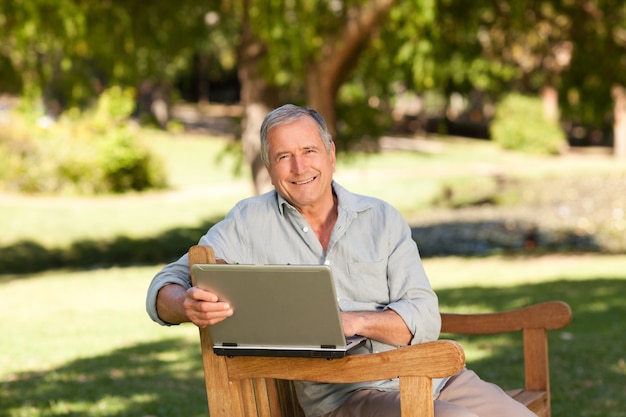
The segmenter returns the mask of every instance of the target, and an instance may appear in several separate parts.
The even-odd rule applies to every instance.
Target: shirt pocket
[[[386,260],[381,260],[377,261],[366,261],[352,262],[348,264],[349,277],[348,292],[354,301],[365,303],[374,303],[378,305],[371,305],[371,309],[377,309],[389,303],[389,294],[387,278],[387,264]]]

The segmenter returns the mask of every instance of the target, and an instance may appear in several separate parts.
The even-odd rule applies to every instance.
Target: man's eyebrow
[[[298,149],[298,150],[302,151],[313,150],[318,150],[322,148],[322,147],[316,144],[312,144],[308,145],[305,145]],[[274,157],[287,154],[291,154],[293,152],[290,150],[286,150],[282,151],[280,150],[275,151],[273,155]]]

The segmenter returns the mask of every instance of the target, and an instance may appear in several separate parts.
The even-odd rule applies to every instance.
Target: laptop
[[[192,270],[197,286],[214,292],[223,300],[231,304],[234,310],[234,315],[210,327],[214,353],[229,356],[271,356],[339,358],[366,342],[366,338],[358,336],[348,338],[344,337],[331,268],[323,265],[252,265],[230,264],[194,264]]]

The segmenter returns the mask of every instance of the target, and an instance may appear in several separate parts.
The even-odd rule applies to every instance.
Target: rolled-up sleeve
[[[397,218],[400,214],[392,212],[385,214],[387,218],[391,217],[388,227],[393,229],[395,224],[397,229],[388,234],[390,238],[389,244],[391,249],[388,261],[387,276],[390,302],[386,308],[393,310],[402,317],[413,336],[411,345],[438,339],[441,327],[441,319],[438,307],[438,299],[430,284],[422,263],[416,243],[412,239],[410,228],[403,219]]]
[[[238,229],[240,215],[240,207],[236,205],[227,215],[223,220],[213,227],[204,235],[200,239],[198,244],[206,246],[213,246],[216,258],[226,259],[228,262],[229,258],[225,253],[236,254],[248,247],[245,242],[243,235]],[[167,265],[159,272],[153,278],[148,288],[146,300],[146,310],[150,318],[159,324],[168,326],[173,325],[160,319],[156,306],[157,297],[160,289],[169,284],[176,284],[181,286],[186,289],[192,287],[190,273],[188,253],[186,253],[177,260]],[[229,238],[233,236],[237,236],[237,239]]]
[[[156,303],[158,292],[165,286],[171,284],[176,284],[186,288],[191,288],[191,283],[190,272],[188,262],[188,254],[185,254],[176,261],[171,263],[166,266],[158,273],[153,278],[148,288],[146,300],[146,310],[150,318],[154,321],[162,325],[173,325],[160,319],[157,312]]]

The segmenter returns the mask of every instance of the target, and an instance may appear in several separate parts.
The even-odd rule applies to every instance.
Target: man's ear
[[[270,179],[270,183],[274,186],[274,184],[272,176],[270,170],[270,166],[265,164],[264,165],[265,169],[269,179]]]

